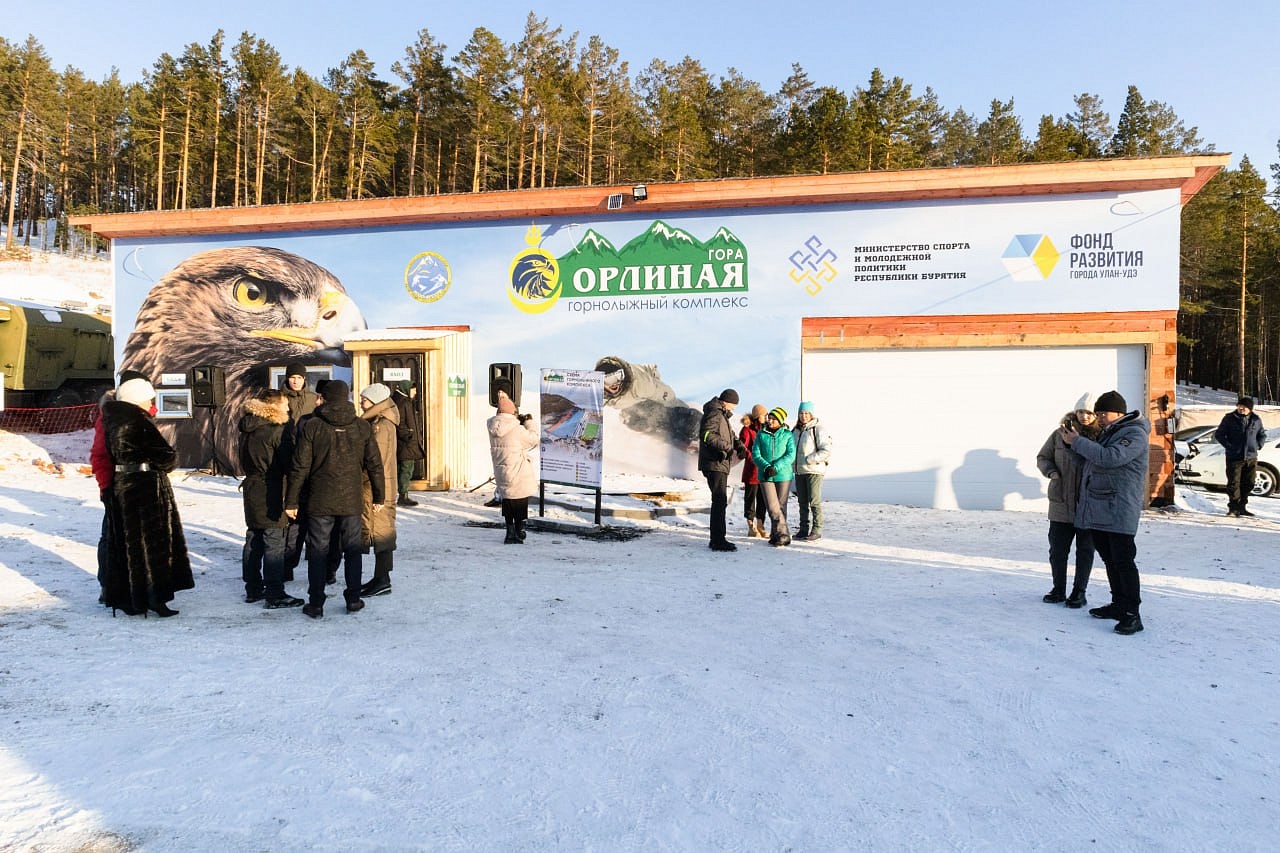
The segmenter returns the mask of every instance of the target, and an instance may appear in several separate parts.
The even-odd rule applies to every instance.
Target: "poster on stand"
[[[592,370],[545,369],[541,370],[540,397],[541,425],[541,480],[588,488],[600,488],[602,483],[604,372]]]

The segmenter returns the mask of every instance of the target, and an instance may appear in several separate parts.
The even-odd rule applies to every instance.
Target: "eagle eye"
[[[240,306],[253,310],[260,310],[266,308],[268,303],[267,289],[264,282],[248,277],[244,277],[237,281],[234,287],[234,297]]]

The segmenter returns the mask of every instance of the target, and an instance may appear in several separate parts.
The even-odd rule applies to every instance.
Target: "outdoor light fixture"
[[[647,187],[643,184],[638,184],[632,188],[632,199],[636,202],[644,201],[647,199],[648,195]]]

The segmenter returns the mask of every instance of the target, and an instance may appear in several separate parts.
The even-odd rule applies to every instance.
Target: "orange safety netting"
[[[101,410],[97,404],[82,405],[51,408],[10,408],[0,411],[0,429],[14,433],[34,433],[49,434],[74,432],[92,428]]]

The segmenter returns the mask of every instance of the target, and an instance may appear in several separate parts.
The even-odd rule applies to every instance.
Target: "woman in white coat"
[[[506,525],[505,544],[522,544],[525,539],[529,497],[535,493],[538,485],[538,469],[528,452],[538,446],[540,438],[530,414],[517,415],[515,404],[505,392],[498,392],[497,414],[487,421],[497,493],[503,496],[501,508]]]

